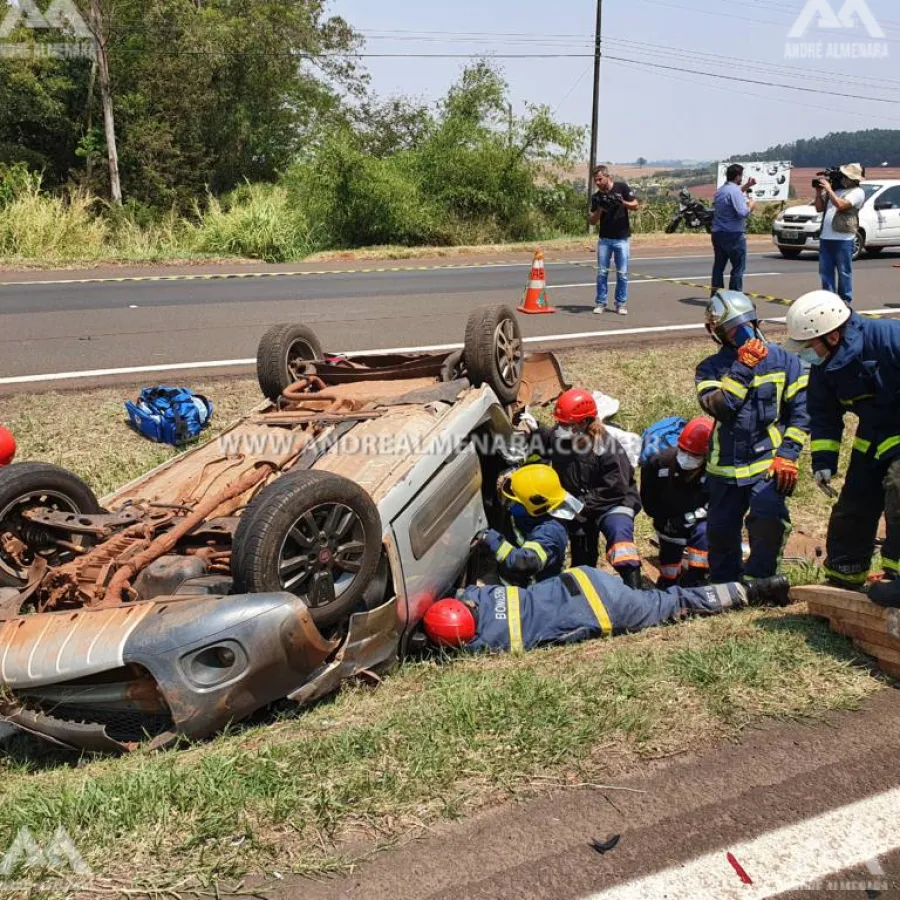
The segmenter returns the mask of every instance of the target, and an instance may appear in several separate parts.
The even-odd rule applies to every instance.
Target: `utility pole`
[[[594,59],[593,101],[591,131],[591,146],[587,184],[588,206],[588,216],[590,212],[590,198],[592,193],[593,173],[597,163],[598,125],[599,112],[601,59],[602,11],[602,0],[597,0]],[[590,224],[587,230],[590,234]]]

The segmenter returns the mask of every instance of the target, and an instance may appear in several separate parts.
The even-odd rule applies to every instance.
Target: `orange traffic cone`
[[[523,304],[517,308],[519,312],[527,314],[554,314],[557,310],[549,305],[546,287],[546,281],[543,252],[539,250],[535,253]]]

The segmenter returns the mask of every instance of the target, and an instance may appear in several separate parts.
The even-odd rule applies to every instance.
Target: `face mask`
[[[740,348],[748,341],[757,337],[756,331],[754,327],[748,324],[743,324],[737,328],[731,340],[732,345],[736,348]]]
[[[513,518],[519,519],[528,518],[529,515],[524,505],[516,502],[510,505],[509,511]]]
[[[676,457],[678,465],[685,471],[692,471],[700,468],[704,462],[704,458],[695,456],[679,450]]]
[[[801,360],[813,366],[818,366],[824,364],[826,361],[826,357],[820,357],[814,348],[806,347],[800,350],[797,354]]]

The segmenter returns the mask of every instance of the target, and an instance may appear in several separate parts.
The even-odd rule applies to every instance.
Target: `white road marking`
[[[733,846],[728,846],[681,865],[594,894],[585,900],[646,900],[651,897],[672,900],[764,900],[788,891],[810,887],[810,897],[821,896],[828,890],[829,876],[867,863],[900,847],[900,787]],[[726,852],[731,852],[753,882],[749,885],[743,883],[726,858]]]
[[[61,372],[0,378],[0,386],[126,375],[196,370],[229,368],[256,365],[256,358],[218,360]],[[553,343],[623,336],[634,336],[706,329],[702,323],[603,330],[528,337],[523,339],[524,343]],[[378,348],[349,351],[339,351],[334,355],[344,355],[350,357],[374,354],[424,353],[456,350],[464,347],[462,343],[443,344],[408,347]],[[883,309],[861,310],[862,315],[900,315],[900,308]],[[782,318],[765,318],[764,322],[782,323],[786,320]]]

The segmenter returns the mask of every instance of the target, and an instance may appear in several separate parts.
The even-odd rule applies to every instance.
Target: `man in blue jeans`
[[[592,196],[590,223],[598,226],[598,268],[595,313],[602,313],[608,311],[608,286],[610,265],[614,258],[617,274],[615,301],[615,312],[621,315],[627,315],[628,285],[628,268],[630,252],[630,223],[629,212],[638,210],[640,204],[636,196],[627,183],[613,180],[605,165],[595,168],[594,179],[598,191]]]
[[[731,164],[726,171],[726,183],[717,191],[714,201],[714,216],[712,230],[712,242],[714,250],[714,263],[712,275],[711,296],[725,287],[724,276],[726,266],[730,261],[731,267],[729,290],[742,292],[747,253],[746,236],[746,222],[756,205],[754,201],[748,201],[747,194],[756,183],[752,178],[742,186],[744,168],[738,164]]]
[[[826,178],[818,179],[815,205],[818,212],[824,213],[820,240],[819,265],[822,289],[837,294],[849,305],[853,299],[852,262],[856,235],[859,227],[858,212],[865,204],[866,196],[860,185],[865,173],[860,164],[850,164],[840,168],[840,175],[833,183]]]

